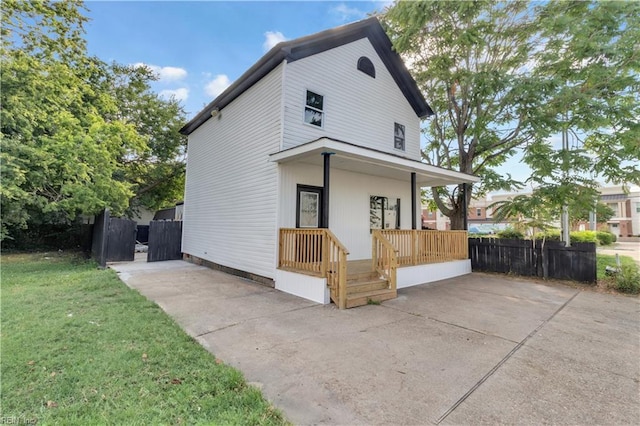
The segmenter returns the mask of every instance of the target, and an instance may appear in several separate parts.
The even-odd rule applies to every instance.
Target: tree
[[[515,183],[510,176],[501,176],[492,169],[501,164],[520,147],[534,139],[534,128],[529,112],[536,101],[534,94],[536,83],[531,76],[529,60],[534,48],[536,31],[531,11],[526,3],[481,1],[471,2],[445,2],[425,0],[416,2],[396,2],[385,14],[384,21],[396,49],[407,59],[415,78],[435,113],[423,131],[428,142],[422,157],[427,163],[481,176],[483,180],[475,192],[482,194],[487,191],[511,188]],[[440,211],[451,219],[452,229],[462,229],[464,221],[464,210],[471,200],[471,190],[464,197],[461,185],[454,188],[432,188],[432,196]]]
[[[130,201],[128,213],[134,213],[141,207],[154,210],[173,204],[183,198],[187,138],[178,132],[186,121],[186,113],[175,98],[167,100],[162,98],[150,88],[150,82],[158,78],[148,67],[135,67],[112,64],[110,68],[110,78],[105,86],[105,90],[110,90],[116,101],[117,107],[117,118],[132,124],[138,133],[145,138],[148,149],[129,154],[121,159],[124,169],[124,179],[132,185],[133,196]]]
[[[597,223],[605,223],[612,218],[615,214],[614,210],[607,205],[601,202],[597,202],[595,205],[590,208],[584,209],[585,208],[580,209],[576,208],[570,209],[571,215],[571,228],[574,229],[579,222],[588,222],[590,219],[590,214],[595,212]]]
[[[592,206],[597,198],[595,179],[599,176],[614,182],[638,182],[639,134],[640,92],[637,42],[640,38],[640,4],[632,2],[548,2],[534,6],[526,2],[442,2],[441,1],[396,2],[386,13],[385,22],[395,47],[410,63],[413,74],[436,114],[424,130],[427,142],[423,157],[426,162],[482,176],[482,184],[474,190],[481,195],[490,190],[521,188],[510,176],[500,176],[492,169],[520,150],[533,172],[528,182],[545,190],[548,201],[559,208],[567,200],[578,194],[580,202]],[[432,188],[432,198],[442,213],[450,217],[453,229],[461,229],[465,207],[470,202],[471,193],[464,199],[459,185],[455,188]],[[569,132],[574,142],[571,150],[558,151],[551,145],[550,138],[563,131]]]
[[[547,140],[539,139],[527,149],[524,160],[533,170],[531,181],[538,187],[552,189],[555,196],[550,200],[555,206],[573,204],[578,213],[569,215],[575,217],[592,208],[598,198],[596,178],[623,184],[640,182],[639,162],[640,158],[640,60],[637,43],[640,38],[640,4],[636,2],[564,2],[552,1],[537,7],[537,20],[544,46],[535,56],[537,66],[534,73],[546,82],[539,94],[542,102],[537,112],[539,127],[546,134],[563,133],[567,139],[566,149],[558,150]],[[591,193],[576,204],[576,193],[583,195],[587,192]]]
[[[84,8],[81,2],[23,2],[10,0],[2,3],[2,60],[1,91],[2,229],[0,240],[7,238],[12,228],[25,228],[31,223],[68,223],[81,214],[92,215],[107,207],[116,215],[128,212],[130,205],[155,208],[170,200],[174,202],[183,196],[185,141],[177,132],[184,121],[184,113],[175,100],[165,101],[150,91],[149,82],[154,78],[148,70],[109,65],[88,55],[83,37]]]

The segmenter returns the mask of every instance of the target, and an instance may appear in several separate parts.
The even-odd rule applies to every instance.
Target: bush
[[[596,236],[601,245],[609,245],[617,241],[616,235],[610,232],[606,231],[596,231]]]
[[[549,230],[544,232],[536,234],[536,239],[538,240],[542,240],[543,238],[548,241],[560,241],[560,231],[558,230]]]
[[[512,228],[507,228],[503,230],[502,230],[497,233],[498,238],[509,239],[524,239],[524,235],[523,233]]]
[[[570,241],[573,243],[588,243],[590,242],[598,244],[598,239],[595,231],[574,231],[570,233]]]
[[[571,243],[582,243],[589,242],[598,243],[598,239],[597,235],[595,231],[571,231],[570,234],[570,239]],[[561,241],[561,234],[560,230],[549,230],[542,233],[536,235],[536,239],[539,240],[543,239],[543,237],[548,241]]]
[[[623,265],[620,272],[615,276],[615,280],[612,285],[616,289],[621,292],[627,293],[636,294],[640,293],[640,273],[637,266],[635,265]]]

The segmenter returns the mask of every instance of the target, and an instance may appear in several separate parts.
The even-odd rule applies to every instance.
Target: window
[[[306,104],[304,112],[304,122],[308,124],[322,128],[323,126],[323,96],[313,92],[307,90],[306,95]]]
[[[297,201],[296,224],[296,228],[317,228],[321,226],[321,219],[322,187],[318,187],[303,185],[297,185]]]
[[[636,212],[639,213],[640,213],[640,203],[636,203]]]
[[[404,151],[405,149],[405,126],[401,124],[397,123],[394,123],[394,148],[400,150]]]
[[[400,198],[390,199],[386,197],[376,196],[370,196],[370,229],[400,229]]]
[[[357,65],[357,69],[368,75],[373,78],[375,78],[375,68],[373,64],[370,59],[364,56],[363,56],[358,59]]]
[[[482,215],[482,210],[481,208],[477,208],[476,211],[476,215],[477,217],[481,217]]]

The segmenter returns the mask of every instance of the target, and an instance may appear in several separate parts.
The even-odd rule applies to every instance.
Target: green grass
[[[123,284],[112,270],[98,270],[95,264],[65,256],[37,254],[2,256],[1,275],[1,341],[2,371],[0,417],[47,424],[145,424],[285,424],[283,416],[265,400],[259,390],[247,385],[241,373],[217,360],[183,331],[156,305]]]
[[[597,279],[605,279],[609,277],[605,273],[606,267],[609,266],[615,268],[617,268],[616,258],[615,255],[609,255],[597,253]],[[633,258],[628,256],[619,256],[620,260],[622,266],[628,265],[630,267],[635,267],[637,266]]]

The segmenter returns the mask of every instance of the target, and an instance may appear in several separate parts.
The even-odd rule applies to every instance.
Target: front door
[[[296,222],[296,228],[322,228],[321,217],[322,196],[323,188],[319,187],[305,185],[297,185]]]
[[[296,228],[316,229],[322,227],[321,212],[323,187],[319,187],[303,185],[297,185],[296,222]],[[296,260],[300,262],[321,262],[322,244],[322,236],[316,233],[310,233],[308,234],[302,234],[297,236]]]

